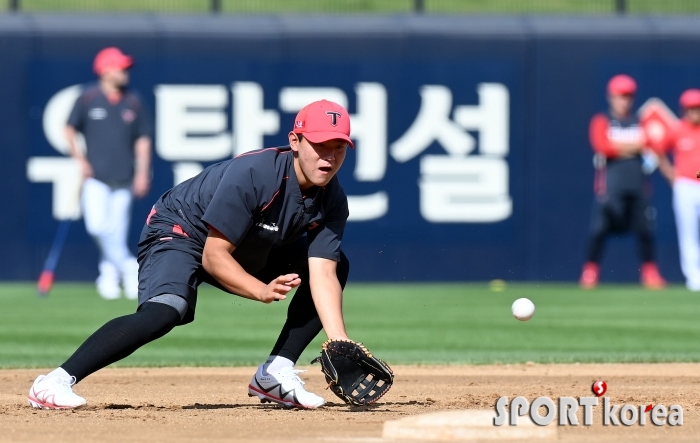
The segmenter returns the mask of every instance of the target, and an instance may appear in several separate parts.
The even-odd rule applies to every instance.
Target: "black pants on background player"
[[[89,337],[61,367],[76,378],[76,383],[100,369],[125,358],[144,345],[165,335],[176,326],[190,322],[194,319],[194,306],[196,302],[196,290],[193,290],[188,300],[190,308],[183,317],[174,307],[158,302],[142,301],[136,313],[112,319]],[[267,265],[253,276],[263,281],[270,281],[280,275],[297,272],[302,280],[290,302],[286,321],[270,355],[278,355],[296,362],[303,351],[323,328],[312,298],[309,283],[307,238],[302,237],[299,241],[273,250],[268,259]],[[194,288],[202,282],[208,282],[221,287],[201,269],[201,247],[191,248],[192,242],[167,230],[162,230],[146,226],[139,246],[140,284],[167,284],[169,272],[191,272]],[[340,284],[344,289],[349,273],[349,261],[341,251],[341,259],[338,263],[337,274]],[[150,271],[149,264],[153,261],[167,260],[173,266],[164,266],[162,262],[157,265],[160,275]]]

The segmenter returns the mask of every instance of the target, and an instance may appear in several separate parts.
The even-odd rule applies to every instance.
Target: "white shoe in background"
[[[132,300],[138,299],[138,262],[134,259],[130,259],[122,268],[122,282],[125,298]]]
[[[97,279],[96,282],[97,291],[101,298],[108,300],[118,299],[121,294],[121,289],[119,283],[119,271],[114,265],[106,261],[102,261],[99,265],[100,274]]]

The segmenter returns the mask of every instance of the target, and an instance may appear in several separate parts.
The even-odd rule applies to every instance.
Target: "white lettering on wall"
[[[172,163],[174,186],[203,171],[202,162],[220,161],[235,155],[265,147],[265,137],[280,133],[280,113],[295,113],[312,101],[323,99],[331,100],[351,110],[352,136],[356,148],[353,175],[355,181],[380,184],[386,175],[389,155],[400,164],[415,159],[436,142],[445,150],[446,155],[424,155],[420,159],[419,196],[420,214],[432,223],[498,222],[512,215],[512,203],[509,193],[509,168],[505,158],[509,152],[509,92],[504,85],[496,83],[477,84],[478,104],[454,105],[451,88],[443,85],[423,85],[419,91],[421,105],[414,121],[394,143],[388,143],[388,95],[384,85],[374,82],[362,82],[355,85],[355,103],[352,107],[345,90],[332,86],[280,88],[277,109],[265,109],[265,92],[260,84],[253,82],[235,82],[228,88],[223,85],[157,85],[154,90],[156,101],[156,155]],[[54,216],[64,218],[79,216],[79,179],[72,176],[75,165],[64,157],[30,158],[27,171],[29,180],[54,183]],[[68,116],[81,90],[80,84],[60,90],[47,103],[43,121],[44,131],[50,144],[61,154],[69,154],[64,131]],[[350,221],[369,221],[384,217],[389,211],[390,194],[381,189],[365,195],[348,195]]]
[[[392,156],[399,162],[408,162],[437,141],[449,155],[442,156],[426,155],[421,160],[421,177],[419,181],[421,214],[427,220],[433,222],[496,222],[506,219],[512,214],[512,202],[508,192],[509,182],[508,164],[505,158],[509,151],[509,96],[507,88],[503,84],[485,83],[477,85],[479,104],[454,106],[453,121],[449,119],[452,108],[452,94],[448,87],[437,85],[426,85],[421,88],[421,106],[413,125],[390,147]],[[476,140],[467,131],[479,132],[479,155],[468,155],[476,149]]]
[[[228,105],[228,94],[226,88],[220,85],[157,85],[154,91],[156,98],[156,151],[161,158],[171,161],[214,161],[231,155],[231,136],[227,131],[227,116],[225,109]]]
[[[74,85],[61,90],[50,99],[45,108],[42,121],[45,136],[50,145],[60,153],[66,155],[70,155],[68,143],[65,133],[66,123],[78,97],[82,92],[82,85]],[[80,148],[84,149],[84,139],[80,133],[78,133],[78,144]]]
[[[268,135],[276,135],[279,130],[279,115],[277,111],[264,109],[262,85],[252,82],[238,82],[233,84],[231,89],[233,96],[233,110],[234,154],[238,155],[250,151],[264,148],[263,136]]]
[[[52,184],[52,216],[58,220],[75,220],[81,218],[80,195],[82,177],[79,165],[71,157],[33,157],[28,160],[27,167],[27,177],[31,182]]]

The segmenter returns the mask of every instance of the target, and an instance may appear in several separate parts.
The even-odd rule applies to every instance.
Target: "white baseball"
[[[534,316],[535,310],[535,306],[532,301],[526,298],[521,298],[514,301],[511,308],[513,316],[517,319],[521,321],[526,321],[530,319]]]

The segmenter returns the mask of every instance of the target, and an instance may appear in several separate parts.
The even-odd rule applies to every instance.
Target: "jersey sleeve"
[[[239,245],[253,224],[253,218],[258,206],[253,177],[253,170],[244,162],[232,161],[223,176],[213,196],[202,217],[203,222],[215,228],[220,232],[234,245]]]
[[[336,261],[340,261],[340,252],[343,235],[349,214],[347,198],[342,188],[338,185],[336,190],[329,199],[329,210],[322,224],[308,232],[308,257],[314,257],[323,258]]]
[[[81,94],[76,101],[72,109],[68,119],[67,124],[72,127],[81,132],[84,130],[85,122],[86,107],[84,94]]]
[[[666,154],[673,150],[678,140],[678,134],[681,128],[679,121],[678,123],[670,127],[665,135],[661,141],[653,147],[655,151],[661,154]]]
[[[618,153],[614,146],[609,140],[608,135],[609,122],[606,116],[602,114],[597,114],[592,118],[589,129],[589,134],[590,142],[594,151],[609,158],[617,157]]]

